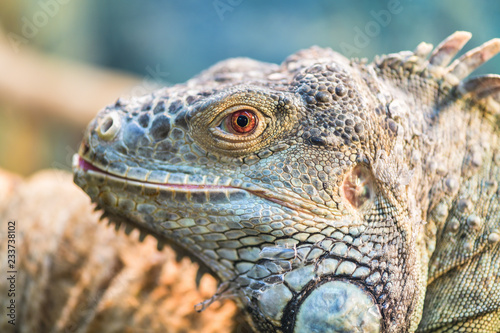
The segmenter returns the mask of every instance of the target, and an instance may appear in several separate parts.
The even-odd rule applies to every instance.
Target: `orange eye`
[[[252,110],[244,109],[235,112],[227,116],[222,123],[221,126],[224,131],[235,134],[244,134],[252,132],[257,126],[258,122],[258,118]]]
[[[358,165],[348,174],[343,183],[342,189],[345,197],[354,208],[358,209],[364,206],[368,202],[372,200],[374,196],[374,192],[373,177],[369,169],[364,166],[360,166]]]

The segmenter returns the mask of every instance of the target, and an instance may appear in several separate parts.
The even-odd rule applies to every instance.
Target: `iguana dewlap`
[[[256,332],[500,332],[500,105],[500,75],[467,78],[472,71],[500,51],[500,39],[494,39],[452,61],[471,36],[468,32],[456,32],[435,48],[423,42],[414,50],[378,57],[371,63],[348,59],[331,50],[314,47],[289,56],[280,66],[244,58],[230,59],[217,64],[188,81],[130,101],[119,100],[101,111],[88,127],[78,155],[74,159],[75,182],[92,198],[111,220],[134,227],[194,258],[222,282],[215,297],[232,296],[246,313]]]

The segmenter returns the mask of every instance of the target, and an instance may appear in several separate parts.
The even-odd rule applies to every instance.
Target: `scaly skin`
[[[500,332],[500,210],[498,184],[500,177],[499,101],[500,76],[492,75],[465,81],[469,73],[500,50],[500,40],[492,40],[447,66],[471,36],[467,32],[456,32],[432,51],[430,44],[421,43],[415,51],[383,56],[372,63],[350,60],[330,50],[314,47],[289,56],[280,66],[242,58],[223,61],[185,83],[130,101],[119,101],[101,111],[90,124],[74,164],[75,180],[113,221],[134,226],[198,260],[222,282],[215,297],[232,296],[244,310],[256,332]]]

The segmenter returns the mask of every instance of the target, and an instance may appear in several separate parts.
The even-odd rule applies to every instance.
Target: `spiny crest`
[[[461,95],[467,95],[474,100],[489,100],[488,109],[494,112],[500,112],[500,78],[499,74],[489,74],[466,79],[473,71],[500,52],[500,38],[495,38],[469,51],[457,59],[451,62],[455,56],[471,38],[471,32],[457,31],[442,42],[432,51],[432,45],[424,42],[419,44],[413,52],[405,51],[381,57],[375,60],[375,65],[381,69],[389,68],[398,71],[403,75],[404,71],[432,78],[448,85],[453,88]]]

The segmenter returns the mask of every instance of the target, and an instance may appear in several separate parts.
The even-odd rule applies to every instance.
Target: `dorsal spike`
[[[500,52],[500,38],[495,38],[485,43],[478,47],[471,50],[456,60],[448,67],[447,72],[457,78],[455,79],[461,80],[465,78],[477,68],[494,56]]]
[[[196,274],[195,281],[197,289],[199,289],[201,281],[201,280],[205,274],[209,273],[205,266],[201,265],[200,265]]]
[[[458,87],[460,93],[465,94],[469,93],[473,94],[475,98],[481,99],[490,96],[496,96],[500,91],[500,75],[496,74],[489,74],[466,80],[460,83]]]
[[[176,251],[175,256],[176,254],[175,258],[176,262],[181,262],[181,261],[184,257],[184,253],[180,252],[181,251]]]
[[[455,55],[459,52],[470,39],[473,35],[469,32],[463,31],[457,31],[451,35],[439,44],[434,50],[429,58],[429,62],[431,65],[443,67],[447,66],[451,61]]]
[[[142,230],[140,230],[139,241],[142,242],[143,242],[147,235],[148,235],[146,231]]]
[[[134,230],[134,226],[130,224],[125,224],[125,231],[126,235],[130,235],[130,233]]]
[[[429,43],[423,42],[421,42],[416,48],[413,52],[416,56],[424,60],[427,58],[433,49],[433,45]]]
[[[162,240],[158,238],[157,239],[157,249],[158,251],[162,251],[165,246],[165,242]]]

